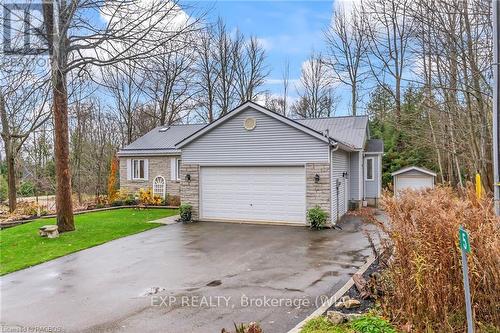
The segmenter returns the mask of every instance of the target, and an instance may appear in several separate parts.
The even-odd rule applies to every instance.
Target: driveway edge
[[[352,276],[339,290],[312,313],[290,330],[286,333],[299,333],[305,324],[307,322],[313,318],[317,317],[323,314],[339,299],[354,285],[354,280],[353,282]],[[370,266],[374,262],[376,258],[372,254],[367,260],[358,270],[356,273],[362,275]]]

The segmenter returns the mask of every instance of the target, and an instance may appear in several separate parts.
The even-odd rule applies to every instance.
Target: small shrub
[[[138,202],[137,201],[133,196],[128,196],[130,197],[125,198],[125,200],[123,201],[125,205],[134,206],[132,205],[137,205]]]
[[[167,195],[166,205],[168,206],[172,206],[176,207],[180,206],[180,196],[172,195],[168,194],[170,195]]]
[[[111,205],[111,206],[116,207],[125,205],[123,204],[125,203],[121,200],[116,200],[112,202]]]
[[[8,195],[8,186],[6,178],[1,174],[0,175],[0,203],[6,200]]]
[[[259,324],[254,322],[252,322],[248,324],[243,324],[238,325],[234,322],[234,326],[235,330],[234,333],[263,333],[263,331]],[[222,333],[230,333],[230,332],[223,328],[221,332]]]
[[[96,209],[100,209],[105,208],[105,205],[101,203],[97,203],[95,206]]]
[[[30,201],[28,202],[24,201],[22,202],[18,202],[16,206],[16,210],[13,213],[13,215],[23,215],[34,216],[39,214],[42,215],[42,213],[46,213],[44,209],[34,201]]]
[[[309,221],[311,230],[312,229],[320,229],[324,226],[326,222],[329,214],[318,206],[313,207],[315,208],[310,208],[307,212],[307,220]]]
[[[364,333],[396,333],[396,331],[391,324],[390,324],[384,319],[380,317],[372,315],[366,315],[352,321],[349,326],[357,332]]]
[[[140,189],[138,193],[138,202],[144,205],[161,205],[163,200],[160,196],[154,195],[151,188],[146,188],[148,189]]]
[[[35,190],[35,186],[32,182],[28,180],[29,181],[23,181],[19,186],[18,190],[18,194],[23,197],[29,197],[34,196]]]
[[[332,324],[327,318],[323,316],[319,316],[308,321],[302,328],[301,333],[345,333],[348,331],[342,327]]]
[[[105,195],[96,195],[95,198],[95,202],[96,206],[99,205],[101,205],[103,207],[107,205],[108,203],[108,197]]]
[[[180,205],[179,209],[181,221],[186,222],[190,222],[192,219],[192,206],[188,204],[183,204],[181,205]]]
[[[397,332],[393,326],[381,317],[371,314],[365,314],[365,315],[343,324],[336,325],[329,321],[327,317],[321,316],[312,319],[305,324],[300,333],[378,333],[395,333]]]

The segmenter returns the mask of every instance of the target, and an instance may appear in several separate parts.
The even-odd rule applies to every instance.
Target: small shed
[[[428,188],[434,188],[435,182],[436,173],[432,171],[422,167],[410,166],[411,167],[406,167],[392,173],[394,189],[394,193],[397,195],[400,191],[407,189],[416,190],[420,190]]]

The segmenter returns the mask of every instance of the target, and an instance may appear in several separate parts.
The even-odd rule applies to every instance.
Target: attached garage
[[[425,189],[430,188],[434,188],[436,173],[424,168],[412,166],[404,168],[392,173],[393,179],[394,188],[394,192],[396,195],[402,191],[407,189],[416,191]]]
[[[200,219],[205,220],[220,220],[289,223],[298,223],[303,224],[305,220],[305,178],[305,171],[303,166],[274,166],[208,167],[201,166],[200,171]]]
[[[329,136],[328,124],[325,119],[320,119],[315,122],[308,121],[306,125],[273,112],[250,102],[245,104],[178,143],[177,147],[182,150],[181,181],[181,202],[190,204],[193,208],[193,220],[249,222],[304,225],[308,223],[306,215],[308,209],[318,207],[328,213],[328,222],[335,223],[348,211],[349,191],[349,154],[356,146],[347,145]],[[338,125],[342,128],[346,126],[343,121]],[[312,127],[315,123],[318,129]]]

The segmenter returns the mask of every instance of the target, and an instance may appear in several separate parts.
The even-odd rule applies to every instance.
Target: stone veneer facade
[[[152,188],[154,178],[158,176],[163,176],[166,181],[166,193],[170,195],[179,196],[180,194],[180,187],[181,183],[180,180],[171,180],[171,159],[181,158],[179,154],[178,156],[152,156],[120,157],[120,188],[128,190],[131,193],[136,193],[139,189]],[[127,180],[127,159],[148,159],[148,180]]]
[[[199,165],[195,164],[186,164],[182,163],[181,168],[181,186],[180,190],[181,196],[181,204],[190,204],[192,207],[192,219],[196,221],[199,219]],[[189,174],[190,176],[190,180],[187,180],[185,176]]]
[[[318,206],[328,213],[328,223],[331,223],[331,182],[330,163],[308,163],[306,166],[306,209],[309,209]],[[320,177],[319,182],[315,183],[315,176],[317,173]]]

